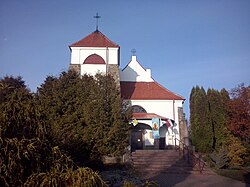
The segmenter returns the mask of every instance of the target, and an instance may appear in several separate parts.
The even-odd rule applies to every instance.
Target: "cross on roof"
[[[133,56],[135,56],[136,53],[136,49],[132,49],[131,51]]]
[[[98,32],[98,19],[102,17],[98,15],[98,11],[96,14],[97,15],[93,17],[96,18],[96,29]]]

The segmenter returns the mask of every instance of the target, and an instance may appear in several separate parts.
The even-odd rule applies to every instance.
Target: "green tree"
[[[0,157],[0,162],[1,184],[5,185],[16,186],[21,185],[25,180],[31,173],[41,169],[41,163],[39,157],[35,158],[41,150],[41,146],[43,143],[42,139],[44,134],[44,130],[38,120],[39,116],[36,112],[35,106],[33,102],[33,96],[26,87],[23,80],[19,77],[15,78],[7,76],[0,80],[1,89],[0,90],[1,99],[0,106],[0,150],[1,152]]]
[[[119,90],[115,81],[111,76],[105,76],[98,74],[96,78],[95,90],[91,96],[94,97],[91,103],[86,106],[86,113],[85,118],[88,119],[87,136],[85,141],[89,141],[91,138],[92,142],[91,146],[92,148],[92,156],[113,155],[118,155],[122,153],[124,149],[128,144],[128,120],[126,117],[126,113],[123,109],[122,105],[122,101]]]
[[[218,167],[238,166],[242,166],[250,163],[250,149],[249,145],[250,129],[249,125],[250,123],[250,87],[243,84],[233,89],[230,94],[231,98],[230,99],[229,94],[224,88],[220,92],[214,89],[208,89],[207,94],[204,93],[204,89],[197,86],[192,89],[190,96],[190,135],[192,142],[196,147],[197,151],[208,153],[214,152],[210,156],[212,160],[216,163]]]
[[[38,90],[37,95],[37,102],[39,106],[41,106],[40,110],[43,115],[46,116],[45,121],[48,125],[50,129],[48,133],[50,134],[51,140],[55,145],[60,145],[60,148],[66,151],[71,155],[73,159],[78,158],[83,158],[88,157],[88,148],[84,142],[81,135],[82,133],[82,127],[86,126],[85,121],[83,117],[84,111],[84,106],[88,98],[90,87],[88,84],[84,84],[76,73],[72,72],[68,73],[64,72],[58,77],[48,76],[45,81]],[[85,81],[90,83],[94,81],[91,77]]]
[[[211,125],[212,129],[212,146],[213,150],[219,150],[225,142],[227,138],[226,118],[226,106],[227,98],[229,98],[228,94],[225,89],[220,92],[214,89],[208,89],[207,94],[209,109],[209,124]]]
[[[81,77],[73,71],[63,72],[58,78],[54,77],[48,77],[43,85],[38,89],[37,96],[39,102],[43,109],[42,110],[47,117],[48,124],[51,124],[51,133],[53,136],[53,141],[57,143],[62,149],[67,151],[76,161],[81,162],[88,161],[89,158],[95,159],[99,159],[104,155],[114,155],[121,154],[128,143],[128,125],[125,111],[123,110],[121,97],[116,83],[111,76],[105,76],[98,74],[94,77],[87,75]]]
[[[22,77],[19,76],[15,78],[11,76],[6,76],[3,78],[1,78],[0,83],[0,102],[6,101],[8,99],[8,95],[9,95],[13,92],[17,90],[22,89],[26,90],[28,93],[29,91],[26,86],[24,80],[23,82]]]
[[[83,186],[86,182],[90,185],[101,184],[98,186],[105,186],[105,184],[97,174],[93,173],[90,169],[84,168],[78,168],[69,157],[56,146],[52,145],[49,138],[48,129],[46,128],[45,117],[40,112],[39,106],[36,102],[32,93],[29,92],[21,78],[6,77],[0,80],[0,92],[1,97],[0,108],[0,186],[48,186],[55,182],[55,176],[60,173],[61,177],[59,179],[61,186],[68,186],[68,182],[71,182],[72,186]],[[47,183],[39,177],[45,179],[54,179]],[[46,177],[44,178],[44,173],[46,173]]]
[[[197,151],[202,152],[211,152],[212,148],[212,128],[210,124],[209,123],[209,117],[208,102],[206,93],[203,87],[196,86],[196,87],[192,89],[190,97],[190,136],[192,143],[195,147]]]

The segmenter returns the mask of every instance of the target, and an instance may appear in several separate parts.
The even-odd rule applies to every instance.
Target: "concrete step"
[[[141,166],[137,166],[133,167],[136,169],[134,170],[143,171],[191,171],[194,169],[190,166],[184,167],[178,167],[174,166],[176,167],[169,165],[170,166],[157,165],[159,166],[147,167]]]
[[[192,170],[193,168],[192,166],[188,165],[184,165],[180,166],[176,165],[147,165],[149,166],[143,165],[134,165],[134,168],[142,170],[159,169],[173,169],[188,170]]]
[[[176,153],[173,153],[169,154],[132,154],[133,157],[152,157],[157,158],[172,157],[179,157],[183,155],[181,154]]]
[[[161,157],[163,158],[159,157],[132,157],[133,162],[134,161],[145,162],[165,162],[163,161],[169,162],[173,162],[171,163],[178,162],[182,162],[182,161],[186,162],[188,160],[183,158],[184,157]]]
[[[156,160],[166,160],[173,161],[182,160],[183,158],[184,157],[174,156],[159,157],[153,156],[132,156],[132,159],[135,160],[151,161]]]
[[[179,153],[179,151],[175,150],[157,150],[159,151],[153,150],[135,150],[137,151],[131,153],[136,154],[164,154],[175,153]]]
[[[158,154],[154,153],[149,153],[151,154],[147,153],[144,154],[140,153],[141,154],[136,153],[131,155],[134,157],[150,157],[157,158],[172,157],[178,157],[182,156],[182,154],[176,153],[160,153],[162,154],[156,153]]]
[[[200,172],[198,164],[193,167],[192,164],[192,160],[190,157],[189,163],[182,155],[182,151],[180,155],[180,151],[172,150],[136,150],[138,151],[132,153],[132,159],[135,170],[141,173],[149,173],[153,172],[158,173],[173,173],[186,174],[195,173],[199,174]],[[204,167],[203,174],[215,174],[208,168]]]
[[[194,168],[191,166],[179,167],[181,166],[147,166],[149,167],[141,166],[134,166],[135,171],[137,171],[141,173],[147,173],[151,172],[158,173],[173,173],[186,174],[191,173],[196,174],[194,173],[200,174],[200,170],[198,168]],[[207,168],[204,168],[202,172],[202,174],[214,174],[214,173],[211,169]]]
[[[137,150],[134,152],[131,153],[134,154],[164,154],[175,153],[179,153],[179,151],[175,150]]]
[[[166,162],[168,161],[162,162],[141,162],[135,161],[133,162],[134,166],[142,166],[146,167],[161,166],[172,166],[185,167],[192,166],[192,165],[186,162],[178,162],[180,163],[176,162],[178,163],[174,162]]]
[[[136,159],[134,160],[132,160],[134,164],[136,163],[151,164],[151,165],[156,164],[173,164],[171,165],[176,164],[180,164],[178,165],[188,163],[186,160],[178,160],[180,159],[176,160],[167,160],[169,159],[161,160],[147,160],[139,159],[141,160]],[[191,161],[190,164],[192,164]]]
[[[158,170],[152,169],[150,170],[151,169],[144,171],[137,171],[140,172],[141,175],[145,175],[150,173],[150,175],[159,174],[194,174],[201,175],[199,174],[206,175],[214,175],[216,174],[212,171],[203,170],[201,174],[199,170],[173,170],[175,169],[167,170]]]

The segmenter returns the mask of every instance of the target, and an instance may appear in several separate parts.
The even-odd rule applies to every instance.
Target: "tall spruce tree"
[[[207,152],[211,152],[212,148],[212,128],[210,124],[209,126],[208,102],[207,98],[206,93],[203,87],[195,86],[197,87],[193,88],[190,96],[190,125],[190,134],[191,140],[197,151],[207,153]]]
[[[226,111],[225,104],[226,100],[228,97],[226,90],[223,90],[220,92],[214,89],[208,89],[207,92],[208,103],[209,109],[209,125],[211,125],[212,129],[212,146],[213,150],[219,150],[224,143],[225,143],[227,134],[226,129]]]
[[[191,140],[193,145],[197,144],[196,143],[195,133],[196,129],[195,122],[195,115],[196,111],[195,104],[195,98],[197,90],[197,86],[195,87],[193,87],[190,94],[189,101],[190,118],[190,130],[189,128],[190,134],[190,138]]]

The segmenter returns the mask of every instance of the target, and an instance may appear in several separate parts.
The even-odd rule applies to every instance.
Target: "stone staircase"
[[[191,156],[189,160],[185,154],[183,157],[183,153],[175,150],[136,150],[136,151],[132,153],[132,158],[134,169],[138,172],[142,174],[157,173],[161,173],[182,174],[193,174],[195,173],[200,174],[199,164],[198,163],[194,166],[192,166],[192,158]],[[211,174],[213,173],[209,168],[205,166],[202,172],[202,174]]]

